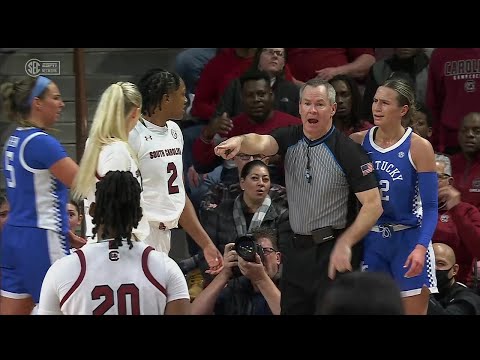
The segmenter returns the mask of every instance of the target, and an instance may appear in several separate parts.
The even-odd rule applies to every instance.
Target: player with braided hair
[[[142,174],[145,204],[144,212],[150,226],[150,234],[144,242],[168,254],[170,247],[170,229],[175,228],[180,224],[184,229],[202,249],[210,268],[207,272],[215,274],[223,268],[223,257],[201,225],[190,199],[186,196],[183,175],[183,162],[182,157],[184,142],[182,133],[178,125],[169,119],[175,119],[179,120],[183,118],[187,100],[185,96],[186,89],[183,80],[176,74],[163,69],[151,69],[144,74],[138,84],[143,99],[141,119],[129,135],[130,145],[138,157],[140,170]]]
[[[179,267],[167,254],[159,252],[142,242],[136,241],[131,232],[138,224],[143,215],[140,200],[141,188],[138,182],[129,171],[109,171],[96,185],[96,202],[91,206],[90,210],[94,225],[93,233],[98,242],[88,244],[70,255],[53,264],[46,274],[41,291],[38,314],[45,315],[153,315],[188,314],[190,310],[190,299],[186,281]]]

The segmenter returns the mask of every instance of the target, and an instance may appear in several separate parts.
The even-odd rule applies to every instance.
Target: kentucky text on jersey
[[[374,161],[375,165],[375,169],[378,171],[384,171],[391,176],[392,180],[394,181],[399,180],[403,180],[402,174],[401,174],[399,169],[393,164],[392,164],[387,161]]]
[[[153,151],[150,152],[150,159],[158,158],[159,157],[171,156],[178,155],[182,155],[182,152],[180,148],[174,148],[170,149],[164,149]]]

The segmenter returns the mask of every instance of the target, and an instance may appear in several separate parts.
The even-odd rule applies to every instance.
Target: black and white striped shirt
[[[357,202],[353,194],[378,187],[374,172],[367,172],[364,165],[370,163],[370,159],[361,146],[333,127],[320,139],[311,141],[304,136],[302,125],[276,129],[272,134],[279,146],[279,153],[284,159],[286,187],[290,212],[290,224],[293,231],[298,234],[310,235],[313,230],[327,226],[331,226],[335,229],[342,229],[350,225],[356,216]]]

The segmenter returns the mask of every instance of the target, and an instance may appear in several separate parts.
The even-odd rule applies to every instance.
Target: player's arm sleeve
[[[287,151],[288,147],[289,147],[295,144],[302,138],[303,134],[302,125],[293,125],[285,127],[278,128],[272,131],[270,135],[274,138],[278,145],[278,154],[284,157]]]
[[[37,315],[62,315],[58,290],[55,274],[57,272],[57,268],[54,263],[49,269],[43,281],[41,289],[40,297]]]
[[[378,182],[375,174],[374,167],[370,158],[361,145],[346,137],[339,137],[336,152],[339,164],[345,173],[349,184],[354,193],[358,193],[369,190],[374,188],[378,188]]]
[[[40,134],[30,139],[26,145],[23,154],[23,158],[28,166],[34,169],[42,170],[44,169],[48,169],[57,162],[68,156],[64,148],[56,138],[44,133],[40,133]]]
[[[167,272],[167,281],[166,285],[167,295],[167,303],[175,300],[184,299],[191,299],[188,290],[188,286],[185,277],[177,263],[171,258],[165,257],[166,261],[166,265],[165,268]]]
[[[417,243],[427,248],[431,240],[438,222],[438,177],[436,172],[418,172],[418,183],[422,204],[423,215],[422,216],[422,221],[419,238]]]

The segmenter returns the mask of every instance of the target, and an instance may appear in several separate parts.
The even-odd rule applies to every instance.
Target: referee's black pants
[[[282,259],[283,265],[280,285],[281,293],[281,315],[311,315],[318,314],[324,297],[332,282],[328,275],[328,267],[331,252],[335,244],[336,239],[319,244],[315,244],[311,238],[295,236],[289,243],[282,246]],[[359,270],[362,256],[362,245],[361,242],[352,247],[352,270]],[[342,276],[338,272],[335,276]]]

